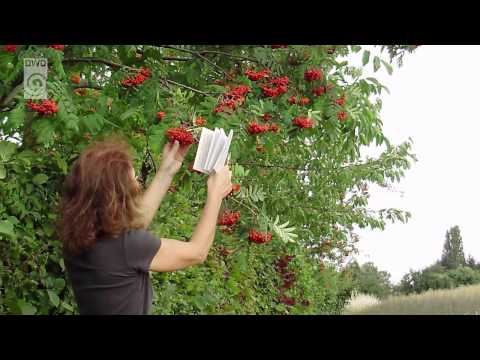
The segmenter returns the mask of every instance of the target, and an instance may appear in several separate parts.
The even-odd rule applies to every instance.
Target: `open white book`
[[[216,128],[213,130],[206,128],[202,128],[200,139],[193,167],[194,170],[204,173],[209,174],[220,169],[225,166],[228,160],[229,150],[234,131],[232,129],[227,137],[225,130]]]

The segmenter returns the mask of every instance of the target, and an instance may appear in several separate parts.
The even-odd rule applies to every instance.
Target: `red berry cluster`
[[[335,103],[340,106],[343,106],[345,104],[346,98],[345,100],[345,95],[342,96],[335,100]]]
[[[288,101],[289,101],[290,104],[297,104],[301,106],[302,106],[306,105],[310,103],[310,99],[307,97],[301,97],[298,101],[297,98],[295,96],[291,96]]]
[[[231,254],[234,250],[229,249],[223,246],[220,246],[219,249],[219,253],[224,257],[225,257]],[[224,276],[227,280],[229,276],[229,274],[228,272],[224,272]]]
[[[255,243],[260,244],[266,243],[272,239],[272,234],[268,232],[262,233],[252,229],[249,233],[249,240]]]
[[[347,117],[347,115],[345,111],[341,111],[339,112],[338,112],[337,116],[338,120],[343,121],[345,121]]]
[[[40,104],[34,103],[30,100],[29,99],[26,103],[27,107],[33,111],[37,112],[43,116],[50,116],[57,112],[58,108],[56,102],[52,100],[43,100]]]
[[[268,124],[264,125],[258,123],[253,121],[249,123],[247,130],[251,135],[267,132],[270,128]]]
[[[288,48],[288,45],[271,45],[271,48],[274,49],[284,48]]]
[[[297,117],[293,120],[293,124],[301,128],[312,128],[314,124],[313,120],[309,118],[305,117]]]
[[[281,303],[291,306],[295,305],[295,299],[286,296],[283,293],[284,290],[291,289],[294,284],[296,280],[295,272],[288,270],[288,266],[290,262],[294,259],[294,255],[284,255],[275,263],[275,267],[277,272],[282,277],[283,283],[280,289],[281,293],[278,299]]]
[[[293,306],[297,303],[296,302],[294,298],[286,296],[286,295],[283,294],[278,297],[278,301],[286,305]]]
[[[18,45],[4,45],[4,51],[7,52],[15,53]]]
[[[324,94],[327,90],[325,86],[321,86],[314,88],[312,91],[315,96],[320,96]]]
[[[225,211],[221,216],[219,220],[218,221],[218,225],[234,226],[239,220],[240,218],[240,211],[233,212],[227,211]]]
[[[268,121],[272,119],[273,116],[271,114],[267,113],[264,113],[262,117],[264,121]]]
[[[267,97],[275,97],[285,93],[288,91],[288,86],[289,80],[288,76],[284,76],[284,77],[273,78],[260,86],[261,89],[263,94]]]
[[[200,117],[199,117],[194,120],[194,125],[198,126],[202,126],[206,125],[206,120],[204,118]]]
[[[241,185],[239,184],[233,184],[232,187],[232,192],[236,192],[240,191]]]
[[[304,72],[304,79],[309,82],[317,80],[321,80],[323,78],[323,74],[322,70],[318,69],[311,69]]]
[[[278,132],[280,128],[279,127],[276,123],[272,123],[271,125],[270,123],[269,131],[274,132]]]
[[[237,106],[242,105],[245,100],[245,95],[251,91],[250,87],[244,85],[240,85],[235,87],[228,92],[223,95],[222,99],[219,103],[214,109],[214,113],[217,113],[225,111],[225,109],[235,110]]]
[[[71,75],[69,79],[70,79],[70,81],[74,82],[72,83],[80,84],[81,80],[81,79],[80,75],[76,74],[73,75]]]
[[[168,138],[170,142],[174,142],[175,140],[179,140],[180,145],[189,145],[193,143],[194,141],[193,135],[184,128],[180,127],[181,128],[171,128],[167,130],[166,135]]]
[[[166,113],[162,111],[158,111],[160,112],[157,112],[156,117],[158,120],[159,121],[161,121],[164,117],[166,114]]]
[[[48,45],[49,48],[52,48],[56,50],[63,51],[65,47],[65,45]]]
[[[151,76],[151,72],[149,69],[142,67],[140,71],[133,77],[129,77],[121,81],[122,86],[127,87],[132,87],[137,86],[143,83]]]
[[[270,73],[270,71],[269,69],[265,69],[260,71],[248,70],[245,71],[245,75],[251,80],[253,81],[257,81],[262,79],[268,77]]]
[[[250,122],[248,127],[247,130],[249,133],[253,135],[262,133],[270,131],[274,132],[278,132],[279,131],[279,127],[278,125],[274,123],[270,124],[265,124],[263,125],[256,122]]]

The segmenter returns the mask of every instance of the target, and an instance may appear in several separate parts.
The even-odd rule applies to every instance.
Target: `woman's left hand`
[[[174,176],[178,172],[187,153],[191,145],[184,145],[180,146],[179,142],[176,140],[172,145],[171,141],[166,143],[163,149],[162,160],[160,168],[160,171],[170,176]]]

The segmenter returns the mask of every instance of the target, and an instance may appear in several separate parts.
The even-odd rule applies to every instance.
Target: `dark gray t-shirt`
[[[65,263],[72,285],[77,303],[79,307],[80,314],[149,314],[152,301],[152,289],[149,274],[149,269],[151,262],[161,245],[160,239],[143,230],[129,230],[122,236],[116,239],[106,238],[98,240],[93,248],[77,256],[69,256],[65,253]]]

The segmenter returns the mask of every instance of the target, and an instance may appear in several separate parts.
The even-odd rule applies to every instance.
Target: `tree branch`
[[[115,68],[122,68],[134,71],[139,71],[140,69],[128,66],[120,63],[116,63],[112,61],[100,58],[90,57],[74,57],[70,58],[66,58],[61,62],[78,62],[97,63],[101,63],[108,66]]]
[[[200,90],[196,89],[184,84],[179,83],[175,81],[168,79],[162,79],[168,83],[181,87],[185,88],[191,91],[195,92],[204,96],[213,96],[209,93],[207,93]]]
[[[3,108],[8,106],[8,105],[23,87],[23,82],[13,88],[11,92],[0,102],[0,108]]]
[[[199,52],[192,50],[180,48],[174,46],[168,45],[159,45],[159,47],[169,48],[172,49],[189,53],[204,60],[205,61],[210,65],[215,68],[220,70],[224,75],[224,76],[228,77],[228,73],[222,68],[204,56]]]

